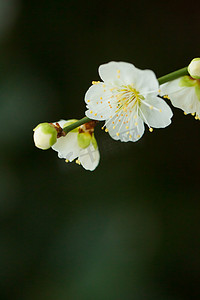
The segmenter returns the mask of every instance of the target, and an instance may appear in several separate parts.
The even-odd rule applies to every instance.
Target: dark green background
[[[97,127],[96,134],[101,154],[101,163],[94,172],[86,171],[75,163],[67,164],[57,158],[57,153],[51,150],[42,151],[35,148],[32,139],[32,129],[40,122],[83,117],[85,109],[84,95],[93,80],[99,80],[97,70],[99,65],[113,60],[131,62],[141,69],[148,68],[153,69],[158,77],[188,65],[191,59],[200,55],[199,24],[199,3],[191,1],[110,1],[0,0],[0,119],[1,123],[0,138],[0,160],[1,164],[0,185],[0,216],[1,224],[0,247],[0,300],[135,300],[183,300],[199,299],[200,295],[200,191],[199,175],[200,123],[191,116],[184,116],[183,111],[173,108],[174,114],[172,125],[165,129],[155,130],[152,134],[147,131],[138,143],[117,143]]]

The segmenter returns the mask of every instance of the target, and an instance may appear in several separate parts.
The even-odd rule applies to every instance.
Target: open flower
[[[103,82],[93,82],[93,84],[86,93],[85,100],[88,109],[86,112],[86,116],[95,120],[105,120],[106,131],[108,131],[111,137],[116,140],[127,141],[137,141],[144,134],[144,123],[146,123],[150,131],[153,131],[152,127],[157,128],[163,128],[167,126],[171,123],[172,111],[162,98],[157,97],[159,90],[159,84],[153,71],[149,70],[143,70],[137,69],[133,64],[122,62],[110,62],[99,67],[99,74]]]
[[[93,121],[80,126],[69,132],[66,136],[62,136],[58,138],[56,143],[52,147],[52,149],[58,152],[58,158],[63,158],[67,161],[71,162],[76,159],[76,163],[81,165],[87,170],[93,171],[97,166],[99,162],[100,157],[98,148],[96,140],[94,136],[94,130],[95,122]],[[62,120],[57,123],[63,128],[71,124],[72,124],[78,120],[70,120],[66,121]]]
[[[189,76],[183,76],[183,77],[170,81],[162,85],[161,86],[161,93],[164,94],[168,95],[173,105],[174,106],[183,110],[186,114],[190,113],[195,116],[195,120],[200,118],[200,81],[199,79],[195,79]]]

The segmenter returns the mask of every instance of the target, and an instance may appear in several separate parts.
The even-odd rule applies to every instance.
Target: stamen
[[[81,165],[80,159],[79,161],[78,158],[75,162],[77,163],[75,164]]]

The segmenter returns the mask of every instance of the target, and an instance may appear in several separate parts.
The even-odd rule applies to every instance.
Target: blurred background
[[[98,127],[96,133],[101,155],[101,163],[94,172],[87,171],[74,163],[68,164],[57,158],[57,153],[51,150],[43,151],[35,148],[32,139],[32,130],[39,123],[56,121],[60,119],[83,118],[85,109],[84,95],[93,80],[99,80],[97,69],[100,64],[113,60],[130,62],[140,69],[151,68],[158,77],[188,65],[191,59],[200,55],[199,29],[199,3],[190,1],[116,1],[28,0],[0,0],[0,117],[1,123],[0,142],[0,219],[1,223],[0,246],[0,299],[5,300],[91,300],[183,300],[200,299],[200,230],[199,171],[200,123],[191,116],[185,116],[181,110],[173,108],[174,114],[172,125],[165,129],[155,130],[151,134],[147,129],[143,138],[137,143],[122,143],[113,140]]]

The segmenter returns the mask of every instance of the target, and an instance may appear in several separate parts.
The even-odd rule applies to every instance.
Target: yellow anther
[[[114,89],[115,88],[111,88],[110,91],[112,92]]]
[[[132,135],[129,135],[129,138],[132,138]]]
[[[160,110],[159,108],[159,112],[162,112],[161,108]]]
[[[127,133],[128,136],[129,132],[129,130]]]
[[[120,75],[118,75],[117,78],[120,78]]]
[[[190,114],[193,116],[195,116],[195,113]]]
[[[87,102],[90,102],[90,100],[87,100]]]
[[[153,128],[150,127],[149,130],[151,132],[153,132]]]
[[[103,130],[104,130],[104,126],[100,128],[102,129]]]
[[[102,118],[103,118],[102,114],[101,117]]]
[[[187,115],[186,111],[185,113],[184,111],[184,115]]]
[[[99,81],[92,81],[93,86],[95,84],[97,84],[101,82]]]
[[[152,110],[153,108],[153,106],[148,107]]]
[[[126,129],[129,129],[129,126],[126,126]]]
[[[137,117],[137,115],[134,115],[134,119],[138,118]]]
[[[122,120],[119,119],[118,121],[120,122]]]
[[[93,112],[94,111],[90,111],[91,115]]]
[[[81,164],[80,160],[77,159],[75,162],[76,162],[76,164],[80,165]]]
[[[119,136],[119,133],[117,131],[116,135]]]
[[[113,128],[114,130],[116,126],[113,126]]]
[[[158,89],[158,93],[161,93],[161,91],[162,90]]]
[[[106,92],[105,88],[103,91]]]
[[[136,122],[135,125],[136,126],[139,124]]]
[[[137,135],[137,138],[140,138],[140,135]]]
[[[97,113],[95,113],[94,116],[97,116]]]
[[[105,88],[105,84],[103,84],[104,89]]]
[[[100,101],[101,100],[104,98],[100,97]]]
[[[110,131],[106,128],[105,131],[106,132]]]
[[[120,70],[117,70],[117,73],[120,73]]]
[[[170,99],[168,95],[164,95],[163,98],[168,99]]]
[[[195,119],[198,120],[199,119],[198,116],[195,116]]]
[[[70,161],[67,159],[64,161],[67,163]]]

